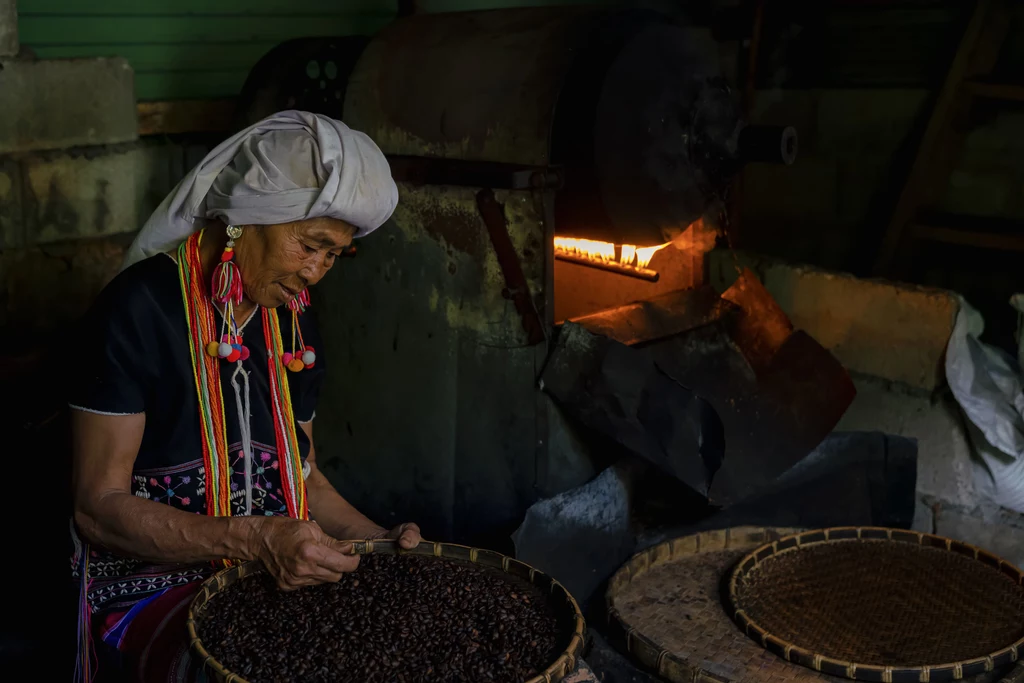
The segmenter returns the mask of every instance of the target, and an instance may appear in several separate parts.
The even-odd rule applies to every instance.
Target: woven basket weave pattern
[[[743,634],[730,619],[721,601],[720,584],[729,569],[751,549],[789,533],[793,530],[743,527],[698,534],[669,541],[635,556],[612,579],[607,595],[613,633],[618,632],[618,644],[640,663],[673,683],[722,683],[818,683],[835,679],[788,663],[759,647]]]
[[[527,581],[551,596],[551,603],[558,613],[573,624],[567,648],[548,668],[525,683],[557,683],[574,671],[583,649],[586,635],[585,622],[577,602],[561,584],[548,576],[519,561],[491,551],[450,544],[423,542],[413,550],[400,550],[395,541],[358,541],[353,544],[356,554],[382,553],[389,554],[409,554],[477,564],[504,572],[516,580]],[[219,572],[204,583],[189,609],[187,625],[193,656],[204,662],[208,673],[213,679],[222,683],[248,683],[243,678],[229,671],[207,651],[198,636],[198,624],[211,597],[236,582],[254,574],[265,571],[259,562],[248,562]]]
[[[809,649],[849,661],[882,662],[899,667],[964,660],[982,657],[1019,639],[1024,631],[1024,595],[1021,588],[977,561],[939,549],[904,545],[898,559],[887,541],[849,541],[784,553],[754,569],[738,587],[737,602],[770,633]]]
[[[841,528],[802,533],[776,541],[752,551],[738,563],[729,582],[729,598],[736,621],[755,641],[784,658],[824,672],[862,680],[896,681],[903,680],[950,681],[1009,667],[1024,644],[1024,579],[1018,569],[977,548],[931,535],[908,531],[867,528]]]
[[[792,529],[740,527],[726,530],[710,531],[671,540],[634,556],[611,580],[607,594],[611,631],[617,645],[633,659],[673,683],[804,683],[837,682],[843,679],[788,662],[747,637],[731,618],[722,600],[722,585],[733,567],[753,549],[793,533]],[[994,671],[969,678],[972,683],[992,683],[1001,677]],[[1019,679],[1005,679],[1014,683],[1024,683],[1023,669]]]

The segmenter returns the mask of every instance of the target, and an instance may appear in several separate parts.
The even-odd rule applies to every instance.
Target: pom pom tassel
[[[214,268],[211,285],[212,297],[216,302],[226,305],[230,303],[235,306],[240,305],[243,297],[243,287],[240,272],[236,264],[232,261],[223,261]]]
[[[249,350],[242,345],[242,338],[237,334],[233,308],[241,304],[244,293],[240,271],[233,260],[234,252],[234,242],[231,238],[221,257],[221,261],[215,266],[211,280],[212,299],[224,306],[224,328],[228,329],[228,333],[222,335],[221,342],[209,342],[206,348],[208,355],[232,363],[249,358]]]
[[[297,317],[309,307],[309,296],[307,288],[303,290],[289,302],[288,306],[292,313],[292,351],[284,353],[281,358],[283,366],[291,372],[296,373],[313,367],[316,359],[313,347],[307,347],[302,337],[302,332]]]

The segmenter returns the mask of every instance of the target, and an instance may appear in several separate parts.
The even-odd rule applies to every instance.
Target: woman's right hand
[[[354,571],[359,565],[359,556],[352,554],[352,544],[339,541],[329,536],[315,523],[283,517],[265,517],[259,519],[254,544],[255,555],[261,560],[282,590],[294,590],[301,587],[339,581],[343,573]]]

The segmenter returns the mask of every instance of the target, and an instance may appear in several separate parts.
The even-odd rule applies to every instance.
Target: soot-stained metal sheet
[[[630,346],[655,341],[672,336],[706,325],[719,323],[738,308],[722,298],[709,286],[673,291],[659,296],[576,318],[571,321],[594,334],[601,335]]]
[[[835,426],[852,397],[848,392],[848,375],[826,351],[804,333],[795,332],[761,373],[756,373],[744,355],[744,351],[721,327],[707,326],[649,345],[656,363],[664,372],[711,403],[723,421],[726,445],[723,462],[712,483],[711,498],[715,504],[730,505],[753,495],[809,453]]]
[[[544,166],[549,163],[551,120],[563,79],[573,57],[573,33],[579,30],[578,19],[594,10],[585,8],[519,8],[510,10],[419,15],[401,20],[380,31],[365,52],[351,77],[346,95],[346,123],[369,134],[387,154],[440,157]]]
[[[815,448],[835,426],[851,401],[855,391],[846,370],[825,348],[794,327],[758,280],[748,273],[720,298],[708,287],[675,292],[576,319],[575,323],[597,336],[587,337],[572,329],[553,354],[550,387],[567,411],[586,412],[591,426],[626,438],[619,442],[651,460],[653,452],[648,445],[655,425],[672,424],[672,420],[652,419],[649,412],[643,420],[625,408],[631,395],[628,383],[614,383],[609,397],[594,391],[594,386],[603,389],[616,376],[595,360],[621,356],[634,360],[635,381],[663,396],[660,403],[671,406],[672,382],[707,401],[721,419],[725,444],[721,465],[708,461],[712,451],[704,441],[703,465],[716,472],[710,492],[715,504],[731,505],[753,494]],[[668,468],[687,484],[704,494],[707,489],[694,485],[694,473]],[[630,346],[648,355],[627,354],[602,339]],[[672,381],[647,381],[652,366]],[[676,452],[668,458],[669,462],[689,462]],[[709,422],[698,431],[704,436],[711,434]],[[688,449],[684,443],[674,443],[667,453],[676,448]],[[654,439],[664,447],[664,439]]]
[[[357,257],[343,262],[316,288],[315,301],[328,363],[328,378],[322,394],[316,423],[318,458],[330,479],[346,497],[381,523],[418,521],[428,537],[467,541],[504,524],[513,526],[533,500],[538,458],[546,447],[535,386],[545,347],[529,345],[516,307],[503,293],[505,280],[479,212],[474,188],[400,186],[400,203],[391,222],[360,243]],[[495,191],[494,196],[504,212],[513,249],[519,256],[525,280],[540,312],[547,308],[543,215],[546,196],[540,192]]]
[[[720,424],[708,403],[658,369],[651,355],[644,349],[629,347],[606,337],[590,333],[579,325],[568,323],[562,327],[542,377],[543,387],[559,404],[564,411],[589,428],[646,459],[702,494],[707,492],[711,477],[721,458]]]

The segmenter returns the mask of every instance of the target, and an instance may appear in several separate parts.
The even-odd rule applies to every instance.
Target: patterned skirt
[[[93,627],[96,647],[106,650],[101,654],[100,681],[107,677],[103,666],[115,666],[120,668],[121,679],[137,683],[206,683],[207,679],[201,663],[190,656],[186,624],[189,606],[200,586],[200,581],[165,589],[144,599],[125,612],[109,612],[94,620]]]
[[[72,524],[71,532],[75,547],[72,563],[72,573],[79,581],[83,599],[80,605],[81,628],[91,636],[89,644],[80,643],[80,671],[95,671],[97,681],[115,680],[143,683],[194,683],[207,680],[201,665],[190,658],[186,624],[189,605],[204,580],[215,571],[213,565],[152,565],[89,547],[81,543]],[[87,675],[76,680],[93,680]]]

